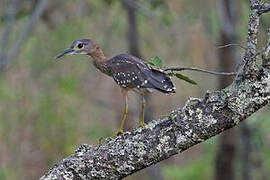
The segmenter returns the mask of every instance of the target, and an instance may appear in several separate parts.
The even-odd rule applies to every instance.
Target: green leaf
[[[178,73],[177,73],[174,75],[178,78],[190,83],[194,85],[197,85],[197,83],[188,77]]]
[[[168,72],[170,73],[167,73],[167,75],[172,76],[176,75],[172,72]]]
[[[221,91],[226,95],[224,96],[229,97],[228,94],[225,89],[221,89]]]
[[[158,67],[161,68],[163,67],[163,61],[160,57],[156,56],[152,57],[151,58],[151,62],[149,62],[155,64],[153,65]]]
[[[176,111],[172,111],[174,112],[171,112],[169,116],[171,120],[174,120],[177,116],[178,112]]]
[[[146,62],[150,65],[155,66],[155,64],[151,62]]]

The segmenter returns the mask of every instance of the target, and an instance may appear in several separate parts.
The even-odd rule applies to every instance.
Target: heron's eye
[[[84,45],[81,43],[80,43],[76,46],[80,49],[83,48]]]

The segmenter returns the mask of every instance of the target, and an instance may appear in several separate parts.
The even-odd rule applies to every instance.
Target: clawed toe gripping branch
[[[97,147],[89,145],[82,145],[77,149],[75,153],[64,159],[51,168],[40,180],[63,179],[67,180],[76,179],[121,179],[151,165],[159,162],[172,156],[173,155],[186,150],[192,146],[235,126],[241,121],[245,119],[266,105],[270,98],[270,71],[269,67],[270,35],[268,32],[268,42],[262,52],[262,65],[256,65],[256,60],[258,56],[253,57],[257,52],[257,36],[260,16],[270,11],[270,5],[259,0],[250,0],[250,18],[248,28],[247,49],[243,61],[243,65],[233,83],[222,91],[207,92],[204,98],[194,100],[192,98],[186,103],[184,107],[176,110],[170,116],[174,118],[165,117],[158,120],[153,120],[144,126],[122,134],[113,138],[107,139]]]

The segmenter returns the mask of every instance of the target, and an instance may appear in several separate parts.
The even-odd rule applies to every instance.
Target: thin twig
[[[13,0],[11,3],[8,17],[7,18],[7,24],[2,37],[1,44],[0,61],[0,71],[5,68],[5,67],[8,62],[6,60],[7,50],[9,45],[10,39],[10,34],[12,33],[15,17],[17,12],[18,0]]]
[[[223,45],[220,46],[217,46],[217,49],[225,48],[233,46],[237,46],[245,50],[247,50],[247,48],[239,44],[233,43],[229,44]]]
[[[31,33],[34,27],[40,18],[40,17],[44,11],[47,6],[48,0],[40,0],[37,5],[30,19],[26,25],[20,36],[18,40],[15,44],[11,51],[8,53],[7,60],[5,60],[9,63],[16,57],[20,50],[23,44],[29,36]]]
[[[181,71],[188,70],[200,72],[211,74],[216,75],[220,75],[229,76],[236,75],[236,72],[218,72],[206,70],[197,68],[187,67],[174,67],[172,68],[167,68],[163,70],[166,71]]]
[[[125,0],[125,3],[130,4],[128,5],[134,8],[139,12],[150,19],[152,20],[150,21],[155,23],[153,24],[156,25],[159,30],[163,30],[161,31],[166,35],[171,35],[171,34],[168,27],[164,25],[165,24],[161,22],[155,13],[148,8],[144,5],[140,3],[137,1],[129,0]]]

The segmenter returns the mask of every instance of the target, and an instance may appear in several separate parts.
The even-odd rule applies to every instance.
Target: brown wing
[[[148,83],[144,83],[147,78],[145,76],[138,67],[138,66],[142,66],[144,68],[149,68],[143,63],[139,62],[131,56],[121,54],[114,57],[109,60],[108,67],[111,71],[111,75],[117,84],[125,88],[139,88],[146,87]]]
[[[110,59],[108,65],[111,70],[111,75],[118,85],[125,88],[153,88],[165,93],[175,92],[174,91],[174,86],[169,77],[164,73],[157,70],[153,69],[138,58],[128,55],[124,54],[120,54]]]

